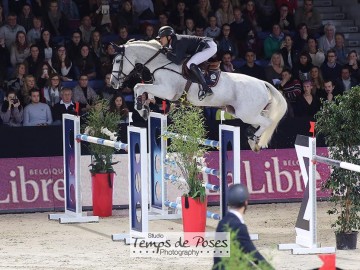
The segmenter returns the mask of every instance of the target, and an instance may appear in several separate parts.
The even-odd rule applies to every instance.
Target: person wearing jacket
[[[216,54],[217,50],[217,46],[215,42],[210,38],[185,35],[180,35],[176,34],[173,28],[169,26],[164,26],[159,29],[157,37],[163,47],[163,51],[169,60],[173,62],[179,66],[188,55],[192,56],[186,64],[190,70],[202,87],[199,91],[198,98],[199,96],[199,100],[203,100],[207,96],[209,96],[213,94],[212,90],[208,87],[204,77],[198,65],[207,60],[211,57]]]

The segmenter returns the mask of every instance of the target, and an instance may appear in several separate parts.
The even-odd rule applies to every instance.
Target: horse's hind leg
[[[270,126],[272,122],[269,118],[268,118],[264,116],[260,115],[252,119],[251,123],[254,125],[258,125],[259,126],[257,130],[255,132],[252,137],[248,137],[248,142],[252,150],[256,152],[260,151],[260,147],[258,144],[260,138],[263,133],[266,129],[266,128]]]

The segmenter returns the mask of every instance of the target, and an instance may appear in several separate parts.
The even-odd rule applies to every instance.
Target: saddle
[[[220,77],[221,70],[220,69],[220,65],[221,61],[216,61],[212,62],[206,61],[199,65],[199,67],[203,73],[206,82],[209,87],[213,87],[216,86]],[[187,80],[194,83],[199,83],[196,78],[192,75],[192,72],[188,69],[186,65],[189,60],[189,58],[184,61],[184,62],[182,66],[182,76]]]

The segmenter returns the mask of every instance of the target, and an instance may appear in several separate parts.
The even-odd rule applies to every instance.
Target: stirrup
[[[200,89],[198,93],[198,97],[201,102],[205,97],[213,95],[213,91],[209,88],[208,91],[203,90],[205,89]]]
[[[136,108],[137,110],[141,110],[143,108],[142,97],[140,94],[136,99]]]

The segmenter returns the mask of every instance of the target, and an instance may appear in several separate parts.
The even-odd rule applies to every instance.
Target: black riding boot
[[[204,77],[199,67],[195,64],[191,64],[190,67],[190,69],[196,78],[199,84],[200,83],[202,87],[202,88],[199,92],[198,96],[199,100],[203,100],[206,96],[209,96],[213,94],[213,91],[208,87]]]

